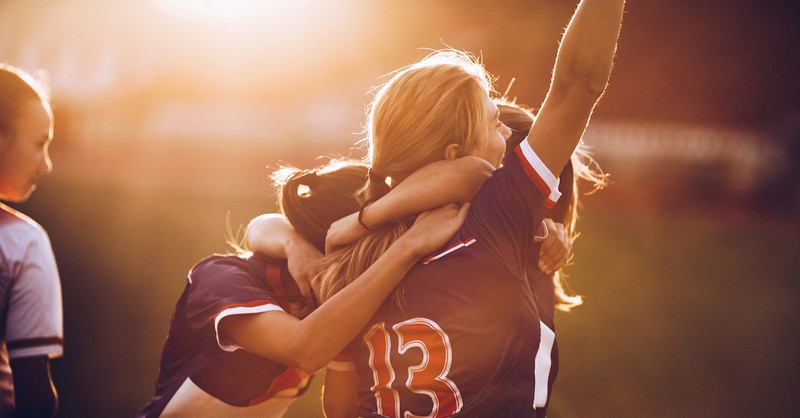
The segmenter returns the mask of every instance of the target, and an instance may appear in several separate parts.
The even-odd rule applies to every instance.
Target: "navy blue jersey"
[[[187,416],[249,416],[272,417],[281,416],[293,399],[305,391],[310,381],[310,373],[286,366],[251,353],[235,345],[219,332],[218,323],[226,316],[278,311],[293,312],[302,307],[303,299],[286,268],[286,263],[257,255],[248,258],[234,255],[213,255],[197,263],[189,273],[188,282],[175,310],[163,350],[154,398],[139,412],[138,417],[152,417],[176,415]]]
[[[386,302],[348,349],[359,377],[359,417],[402,417],[408,413],[418,416],[444,417],[454,415],[474,417],[533,417],[544,402],[534,405],[538,376],[546,375],[536,365],[547,366],[537,359],[542,329],[532,288],[525,273],[533,236],[547,210],[558,198],[557,181],[524,141],[483,187],[473,201],[467,220],[445,248],[412,268],[402,283],[404,306],[399,308],[391,302]]]

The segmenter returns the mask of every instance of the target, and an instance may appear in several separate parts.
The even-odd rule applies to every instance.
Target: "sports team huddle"
[[[568,310],[582,303],[581,297],[568,294],[561,270],[571,255],[571,242],[575,237],[578,179],[603,187],[606,178],[581,145],[581,138],[610,77],[624,10],[624,0],[581,0],[561,39],[548,92],[536,111],[498,95],[482,63],[469,53],[450,49],[435,51],[417,63],[395,71],[389,81],[377,89],[365,121],[367,156],[363,161],[338,160],[310,170],[284,168],[274,174],[281,213],[259,215],[248,224],[245,242],[228,255],[212,255],[194,264],[174,310],[151,400],[139,410],[137,417],[282,417],[295,399],[305,395],[316,372],[325,369],[321,405],[326,417],[546,417],[559,362],[554,320],[555,309]],[[0,392],[0,416],[54,416],[58,408],[57,393],[50,376],[49,360],[63,353],[63,327],[60,282],[51,244],[43,227],[16,210],[0,202]],[[42,83],[17,68],[0,63],[0,200],[19,204],[29,198],[39,178],[53,171],[47,148],[53,139],[53,113]]]
[[[326,417],[545,417],[559,363],[553,312],[580,305],[580,297],[566,293],[560,268],[567,262],[575,233],[576,185],[580,177],[601,186],[604,178],[579,144],[594,109],[608,83],[622,19],[624,0],[581,0],[562,37],[546,97],[536,111],[493,94],[492,78],[473,55],[452,49],[438,51],[398,71],[376,93],[367,113],[365,161],[334,161],[311,170],[283,169],[274,174],[281,212],[253,218],[246,231],[246,243],[231,254],[210,256],[193,265],[173,315],[152,399],[140,411],[138,417],[281,417],[293,401],[306,393],[315,372],[325,369],[321,404]]]

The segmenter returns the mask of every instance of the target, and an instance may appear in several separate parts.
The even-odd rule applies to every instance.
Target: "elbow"
[[[293,367],[304,370],[310,373],[314,373],[319,370],[326,366],[328,362],[323,361],[319,358],[315,358],[314,354],[309,353],[301,359],[297,359],[296,364],[291,367]]]
[[[457,199],[460,203],[465,203],[473,199],[482,186],[491,176],[495,169],[493,165],[482,158],[474,156],[466,156],[458,159],[460,166],[458,170],[462,173],[460,181],[457,183],[457,187],[464,188],[455,191]]]
[[[551,89],[551,94],[554,96],[566,97],[570,98],[572,102],[581,102],[589,104],[593,104],[598,101],[605,91],[608,81],[608,74],[601,75],[590,73],[585,73],[578,75],[554,79]]]
[[[495,169],[489,162],[482,158],[475,156],[466,156],[459,159],[462,165],[461,169],[468,173],[472,180],[483,182],[489,179]]]
[[[287,345],[287,351],[288,356],[284,359],[283,363],[287,366],[304,370],[312,373],[325,367],[331,359],[325,359],[323,353],[325,349],[314,345],[313,341],[306,341],[304,338]]]

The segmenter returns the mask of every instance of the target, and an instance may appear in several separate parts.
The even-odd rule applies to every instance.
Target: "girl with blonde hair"
[[[541,321],[534,294],[525,274],[533,237],[546,214],[560,196],[557,179],[580,140],[594,108],[605,89],[610,74],[624,7],[624,0],[582,0],[562,38],[548,92],[526,137],[509,155],[473,199],[467,219],[449,243],[412,268],[402,282],[402,306],[387,301],[347,350],[353,362],[335,364],[327,370],[335,381],[327,380],[324,401],[328,416],[397,417],[405,416],[542,417],[546,411],[555,333]],[[472,155],[499,167],[510,131],[500,120],[498,107],[491,99],[491,81],[481,65],[465,54],[442,51],[402,70],[377,92],[370,109],[367,125],[369,179],[361,195],[366,208],[421,167],[435,161]],[[402,222],[378,226],[363,209],[360,215],[362,227],[375,230],[364,237],[330,254],[321,282],[348,281],[372,263],[386,245],[401,234]]]
[[[527,277],[533,239],[544,217],[561,196],[557,174],[562,172],[578,143],[610,76],[625,0],[582,0],[565,32],[560,45],[549,90],[524,140],[503,160],[505,144],[512,132],[501,122],[499,109],[491,97],[491,80],[481,65],[469,55],[455,51],[436,52],[418,63],[401,70],[377,92],[370,109],[367,126],[369,178],[359,197],[362,207],[356,216],[359,227],[371,231],[353,243],[336,249],[345,239],[334,240],[320,279],[320,300],[333,295],[370,266],[391,242],[402,235],[406,222],[383,222],[374,218],[378,205],[420,169],[433,162],[468,156],[481,158],[497,169],[474,197],[466,221],[447,244],[410,269],[398,291],[400,300],[385,303],[347,350],[351,362],[337,362],[329,366],[324,398],[327,416],[395,417],[408,416],[543,417],[546,412],[555,335],[539,315],[536,297]],[[354,236],[352,218],[334,226],[329,236]]]

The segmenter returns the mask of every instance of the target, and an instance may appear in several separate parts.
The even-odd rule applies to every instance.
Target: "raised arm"
[[[389,248],[373,265],[354,281],[302,320],[284,312],[277,311],[248,315],[235,315],[224,318],[219,325],[220,331],[246,350],[286,365],[312,371],[321,368],[338,355],[363,327],[409,270],[418,260],[446,243],[462,224],[467,214],[469,204],[459,207],[454,204],[421,214],[411,228],[396,241]]]
[[[470,201],[495,170],[487,161],[477,157],[467,156],[455,159],[436,161],[421,168],[402,181],[387,194],[363,210],[362,223],[371,228],[453,202],[464,203]],[[326,240],[326,252],[330,252],[337,247],[354,241],[369,232],[358,222],[358,214],[354,213],[332,224]]]
[[[556,175],[560,173],[582,136],[595,105],[605,90],[611,71],[623,14],[625,0],[581,0],[562,38],[557,55],[550,87],[528,137],[527,141],[548,169]]]

